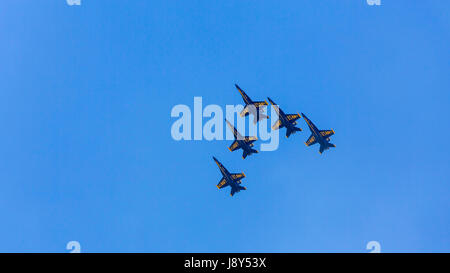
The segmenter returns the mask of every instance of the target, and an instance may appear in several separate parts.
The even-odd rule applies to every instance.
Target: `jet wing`
[[[282,128],[283,126],[281,120],[277,120],[277,122],[272,126],[272,130],[276,130]]]
[[[256,108],[268,105],[269,104],[265,101],[257,101],[259,102],[254,102],[253,104]]]
[[[302,117],[298,114],[289,114],[285,116],[287,117],[286,118],[290,121],[294,121]]]
[[[334,133],[334,130],[321,130],[320,133],[323,136],[321,137],[327,138],[333,135],[334,135],[335,131]]]
[[[315,135],[311,135],[306,142],[305,141],[306,146],[310,146],[316,144],[317,142],[317,141],[314,136]]]
[[[243,173],[239,173],[237,174],[231,174],[232,179],[235,180],[240,180],[244,178],[245,176],[245,174]]]
[[[245,142],[247,143],[251,143],[257,140],[259,139],[255,136],[250,136],[252,137],[246,136],[245,138]]]
[[[228,186],[229,185],[225,178],[222,178],[218,184],[217,183],[217,188],[220,189]]]
[[[230,151],[234,151],[240,148],[239,145],[238,141],[236,139],[231,145],[229,148]]]

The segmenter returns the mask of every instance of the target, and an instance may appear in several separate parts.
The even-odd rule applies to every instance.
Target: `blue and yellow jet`
[[[241,182],[240,180],[244,178],[246,174],[242,173],[237,173],[231,174],[214,156],[213,158],[214,160],[218,166],[223,176],[219,183],[217,184],[217,188],[220,189],[230,186],[231,187],[231,191],[230,195],[232,196],[237,192],[241,190],[246,190],[246,187],[240,186]]]
[[[318,130],[318,128],[314,125],[312,121],[306,117],[306,115],[302,113],[302,115],[309,127],[311,132],[311,135],[305,143],[307,147],[315,144],[318,143],[320,144],[319,153],[322,154],[324,150],[326,150],[330,148],[331,147],[336,147],[336,145],[329,143],[330,139],[331,136],[335,134],[334,130]]]
[[[264,107],[268,105],[269,104],[265,101],[255,101],[257,102],[252,101],[248,95],[236,84],[235,85],[242,97],[244,101],[245,105],[244,109],[241,111],[240,116],[243,117],[248,116],[246,115],[252,114],[254,117],[253,123],[255,124],[259,121],[263,119],[267,119],[269,117],[266,115],[262,114],[263,110],[262,107]]]
[[[254,146],[253,142],[257,140],[257,137],[251,137],[247,136],[243,137],[237,130],[229,121],[225,119],[226,122],[230,129],[232,130],[235,140],[231,145],[229,148],[230,151],[234,151],[238,149],[242,149],[243,153],[242,158],[244,159],[249,155],[253,153],[258,153],[258,151],[251,148]]]
[[[286,129],[286,138],[287,138],[293,133],[298,131],[302,131],[302,129],[295,126],[297,124],[296,120],[300,118],[300,114],[285,114],[278,105],[269,98],[268,99],[269,101],[274,108],[279,118],[276,123],[272,126],[272,130],[276,130],[285,127]]]

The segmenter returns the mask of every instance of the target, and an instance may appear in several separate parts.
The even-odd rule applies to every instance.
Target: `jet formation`
[[[297,132],[301,132],[303,130],[295,125],[298,125],[297,120],[303,117],[311,132],[311,135],[305,143],[308,147],[319,143],[319,153],[321,154],[328,149],[336,146],[330,142],[330,137],[335,134],[334,130],[319,130],[313,122],[304,114],[287,114],[269,97],[267,98],[277,114],[278,120],[271,126],[272,130],[277,130],[282,128],[286,128],[286,138]],[[270,118],[262,113],[269,104],[265,101],[252,101],[248,95],[236,84],[235,85],[246,105],[240,114],[241,118],[253,114],[253,122],[255,125],[258,121]],[[228,148],[231,152],[241,149],[243,150],[242,158],[244,159],[251,154],[258,153],[253,144],[258,138],[256,137],[242,136],[239,132],[229,121],[225,119],[228,126],[233,133],[235,140]],[[213,159],[218,166],[223,177],[216,186],[220,189],[231,186],[231,196],[242,190],[246,190],[246,187],[241,186],[241,180],[245,177],[244,173],[230,173],[214,156]]]

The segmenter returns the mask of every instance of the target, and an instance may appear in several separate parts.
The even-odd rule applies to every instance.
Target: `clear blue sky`
[[[383,1],[381,6],[368,6],[365,0],[293,1],[82,1],[82,6],[68,6],[64,0],[42,1],[15,0],[2,3],[0,10],[0,184],[0,252],[65,252],[67,241],[78,240],[84,252],[368,252],[365,248],[368,241],[379,240],[383,252],[450,252],[450,146],[448,138],[450,134],[450,3],[446,0],[424,1]],[[242,160],[239,152],[228,152],[231,141],[174,141],[170,135],[172,107],[177,104],[193,105],[193,96],[203,96],[203,104],[237,104],[242,102],[233,84],[238,83],[254,99],[272,98],[288,113],[304,112],[322,129],[335,129],[332,140],[338,147],[319,155],[317,146],[305,147],[309,133],[304,120],[298,122],[304,131],[281,141],[278,151],[261,153]],[[243,183],[249,189],[230,198],[228,189],[219,191],[215,186],[222,177],[212,159],[213,154],[232,172],[245,172]]]

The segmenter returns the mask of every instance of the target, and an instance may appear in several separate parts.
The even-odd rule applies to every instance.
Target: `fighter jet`
[[[269,104],[265,101],[261,101],[257,102],[252,101],[248,95],[236,84],[235,85],[236,89],[237,88],[241,95],[245,103],[245,106],[243,110],[240,114],[241,117],[247,116],[247,115],[251,114],[254,116],[253,123],[255,124],[259,121],[263,119],[267,119],[269,117],[266,115],[262,114],[263,110],[264,109],[259,109]]]
[[[237,192],[241,190],[246,190],[246,187],[240,186],[241,182],[240,180],[244,178],[245,177],[245,173],[237,173],[231,174],[214,156],[213,158],[214,160],[218,166],[223,176],[222,178],[217,185],[217,188],[220,189],[229,186],[231,187],[231,191],[230,195],[232,196]]]
[[[279,117],[279,118],[276,123],[272,126],[272,130],[276,130],[285,127],[286,129],[286,138],[287,138],[293,133],[298,131],[302,131],[302,129],[294,126],[297,124],[296,120],[300,118],[300,114],[285,114],[278,105],[269,98],[268,99],[274,108]]]
[[[231,145],[229,148],[230,151],[234,151],[238,149],[242,149],[243,153],[242,158],[244,159],[249,155],[253,153],[258,153],[258,151],[251,148],[254,146],[253,142],[257,140],[257,137],[251,137],[247,136],[243,137],[233,126],[229,121],[225,119],[226,122],[230,129],[232,130],[235,140]]]
[[[334,130],[318,130],[318,128],[314,125],[312,121],[307,118],[305,114],[302,113],[302,115],[309,127],[312,134],[311,135],[305,143],[307,147],[315,144],[318,143],[320,144],[319,153],[322,154],[324,150],[326,150],[330,148],[331,147],[337,147],[333,144],[328,142],[330,141],[330,137],[335,134]]]

